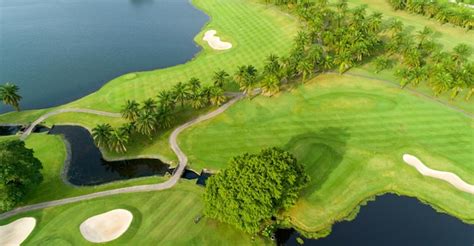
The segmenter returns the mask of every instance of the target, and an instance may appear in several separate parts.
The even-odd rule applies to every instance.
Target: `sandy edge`
[[[215,36],[217,32],[216,30],[208,30],[204,35],[203,40],[208,42],[209,46],[214,49],[217,50],[226,50],[232,48],[232,44],[229,42],[225,42],[221,41],[220,37],[216,36]]]
[[[0,226],[0,245],[8,246],[19,245],[31,234],[36,225],[36,219],[32,217],[25,217],[14,221],[6,225]]]
[[[455,174],[450,172],[440,171],[432,169],[423,164],[418,158],[412,155],[408,154],[404,154],[403,159],[407,164],[412,166],[416,168],[422,175],[431,177],[443,180],[449,183],[454,186],[458,189],[465,192],[469,193],[474,194],[474,185],[469,184],[463,180]]]
[[[130,211],[123,209],[115,209],[110,211],[93,216],[84,221],[80,226],[80,231],[83,237],[90,242],[97,243],[109,242],[116,239],[125,233],[128,229],[133,219],[133,215]]]

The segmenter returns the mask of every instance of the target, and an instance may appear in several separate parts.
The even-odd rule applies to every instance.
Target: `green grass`
[[[126,209],[133,213],[134,218],[130,227],[125,234],[106,245],[126,245],[132,243],[136,245],[225,245],[231,242],[234,245],[271,244],[258,237],[253,243],[251,237],[227,225],[204,218],[198,223],[194,224],[194,218],[202,213],[203,209],[202,194],[204,189],[187,181],[183,181],[171,190],[123,195],[96,199],[22,214],[6,220],[0,221],[1,225],[26,216],[34,216],[37,220],[37,226],[24,244],[29,245],[93,245],[83,239],[79,230],[79,225],[89,217],[114,209],[121,208]]]
[[[82,195],[105,190],[137,185],[159,183],[163,182],[168,178],[164,177],[147,177],[122,181],[118,181],[107,184],[95,186],[90,186],[76,187],[66,184],[63,180],[61,175],[63,171],[64,162],[66,154],[65,146],[62,137],[54,135],[36,134],[32,134],[26,141],[26,147],[34,150],[34,156],[41,161],[43,166],[42,173],[44,178],[43,182],[28,193],[21,205],[33,204],[41,202],[54,200]],[[4,141],[8,139],[15,139],[16,137],[8,136],[10,137],[0,137],[0,141]]]
[[[403,152],[416,155],[427,165],[432,168],[456,173],[467,182],[474,183],[474,156],[472,152],[474,145],[474,125],[472,119],[439,103],[400,89],[387,83],[347,76],[331,75],[321,75],[309,83],[272,98],[259,97],[240,102],[218,117],[187,130],[180,136],[179,141],[184,152],[188,153],[192,169],[208,168],[216,170],[224,168],[231,157],[246,152],[255,152],[264,147],[280,146],[291,151],[306,167],[312,181],[295,208],[288,213],[294,225],[303,230],[312,232],[324,229],[336,221],[348,216],[359,203],[367,198],[380,193],[391,192],[417,197],[470,223],[474,223],[474,196],[457,190],[444,181],[422,176],[413,168],[404,163],[402,159]]]

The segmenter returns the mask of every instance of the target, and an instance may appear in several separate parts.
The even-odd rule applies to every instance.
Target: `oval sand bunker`
[[[91,242],[97,243],[108,242],[116,239],[126,232],[131,223],[133,218],[133,214],[127,210],[123,209],[117,209],[104,213],[91,217],[83,222],[80,226],[80,230],[83,237],[87,240]]]
[[[0,245],[20,245],[30,234],[36,226],[36,219],[32,217],[26,217],[14,221],[6,225],[0,227]]]
[[[216,30],[210,30],[206,32],[203,38],[204,41],[207,41],[210,47],[216,50],[226,50],[232,48],[232,44],[228,42],[223,42],[219,37],[215,36],[217,32]]]

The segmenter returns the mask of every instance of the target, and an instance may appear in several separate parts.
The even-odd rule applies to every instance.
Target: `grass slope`
[[[250,235],[245,234],[227,225],[203,218],[199,223],[194,224],[195,217],[202,214],[203,207],[202,198],[203,188],[188,182],[183,182],[171,190],[123,195],[97,199],[23,214],[7,220],[0,221],[0,224],[5,224],[22,217],[33,216],[38,220],[37,226],[24,244],[29,245],[93,245],[82,238],[79,229],[79,225],[88,218],[94,215],[118,208],[126,209],[132,212],[134,216],[131,226],[126,233],[119,238],[106,245],[125,245],[133,242],[133,245],[225,245],[231,242],[235,245],[270,244],[258,238],[253,242]]]
[[[321,75],[311,82],[274,98],[259,97],[238,103],[224,114],[184,132],[179,139],[183,150],[189,154],[191,165],[194,169],[207,168],[217,170],[225,167],[229,158],[244,152],[254,152],[266,146],[281,146],[293,152],[306,167],[312,178],[312,183],[305,191],[297,206],[288,213],[297,228],[308,231],[318,231],[347,216],[362,201],[371,196],[385,192],[393,192],[416,197],[474,224],[474,196],[457,190],[446,182],[422,176],[413,168],[403,162],[402,153],[412,153],[432,168],[456,173],[469,183],[474,183],[474,157],[471,152],[474,147],[474,127],[472,119],[435,101],[414,95],[387,83],[347,76],[331,75]]]

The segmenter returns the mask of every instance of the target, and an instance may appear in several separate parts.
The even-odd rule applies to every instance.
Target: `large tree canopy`
[[[309,182],[309,177],[305,174],[303,166],[297,162],[296,158],[289,153],[277,148],[263,149],[259,154],[246,154],[235,157],[231,160],[228,167],[208,180],[205,196],[205,215],[212,218],[231,224],[249,233],[256,233],[261,230],[262,224],[278,213],[278,211],[291,207],[296,201],[300,191]]]
[[[14,207],[25,195],[29,188],[40,183],[43,179],[40,169],[42,169],[42,165],[40,161],[33,156],[33,150],[26,148],[24,142],[17,140],[9,140],[0,143],[0,210],[8,210]]]

